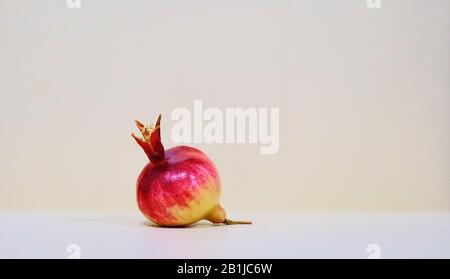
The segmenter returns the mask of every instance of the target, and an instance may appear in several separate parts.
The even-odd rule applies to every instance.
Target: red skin
[[[225,210],[220,205],[220,196],[221,188],[220,179],[216,168],[212,161],[202,152],[194,147],[180,146],[165,150],[162,144],[160,134],[160,128],[161,114],[154,128],[145,126],[137,120],[136,124],[143,137],[131,135],[143,149],[150,161],[143,169],[137,181],[137,200],[140,211],[150,220],[157,224],[164,226],[183,226],[192,224],[202,219],[206,219],[213,223],[221,223],[229,225],[236,224],[251,224],[251,221],[235,221],[227,219]]]
[[[135,140],[143,149],[150,161],[141,172],[137,182],[137,200],[139,208],[146,217],[157,224],[165,226],[176,226],[187,225],[204,218],[214,222],[223,222],[225,218],[225,212],[218,204],[221,190],[220,179],[216,168],[210,159],[201,151],[192,147],[180,146],[165,150],[162,144],[160,136],[160,123],[161,117],[160,115],[154,128],[145,126],[137,120],[136,124],[143,137],[132,135]]]
[[[177,225],[180,221],[169,210],[175,206],[189,210],[188,202],[194,200],[196,194],[208,187],[215,187],[214,191],[220,193],[220,179],[216,168],[210,159],[202,152],[195,148],[184,146],[178,146],[165,151],[165,163],[155,164],[151,162],[146,165],[139,176],[137,183],[137,198],[139,209],[147,218],[160,225],[167,225],[165,226]]]

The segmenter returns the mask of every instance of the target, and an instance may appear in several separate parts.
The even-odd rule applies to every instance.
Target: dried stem
[[[227,225],[231,225],[244,224],[252,224],[252,222],[250,221],[234,221],[229,219],[225,219],[225,221],[223,223]]]

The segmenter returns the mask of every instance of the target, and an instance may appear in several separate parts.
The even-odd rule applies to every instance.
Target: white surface
[[[1,212],[0,217],[0,258],[68,258],[67,246],[73,242],[81,247],[81,258],[349,258],[367,258],[371,253],[366,252],[369,244],[379,245],[382,258],[450,258],[450,213],[358,213],[344,212],[340,213],[314,212],[279,212],[235,213],[229,215],[254,220],[254,225],[228,226],[213,226],[205,223],[186,228],[162,228],[149,225],[139,213],[51,213]]]

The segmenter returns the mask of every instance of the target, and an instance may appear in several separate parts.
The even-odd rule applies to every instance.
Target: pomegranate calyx
[[[160,127],[161,115],[159,115],[158,119],[155,126],[152,125],[146,126],[139,121],[135,120],[137,128],[141,131],[142,137],[137,136],[136,134],[132,133],[132,136],[141,147],[144,151],[149,159],[154,165],[158,165],[162,164],[166,161],[165,158],[165,151],[161,141],[160,132]]]

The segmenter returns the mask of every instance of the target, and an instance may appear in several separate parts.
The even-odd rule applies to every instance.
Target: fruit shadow
[[[215,227],[224,226],[224,224],[216,224],[210,223],[206,221],[200,221],[196,223],[190,225],[184,226],[161,226],[146,220],[142,221],[136,220],[137,219],[127,215],[116,215],[112,216],[84,216],[70,217],[70,219],[80,222],[100,223],[104,224],[124,226],[129,227],[144,226],[153,228],[158,229],[170,229],[174,230],[178,229],[182,229],[186,230],[191,229],[195,229],[210,228]]]
[[[187,229],[202,229],[216,227],[225,226],[225,224],[215,224],[201,221],[190,225],[180,226],[161,226],[156,224],[149,221],[146,221],[142,222],[142,225],[158,229],[169,229],[173,230],[180,229],[186,230]]]

